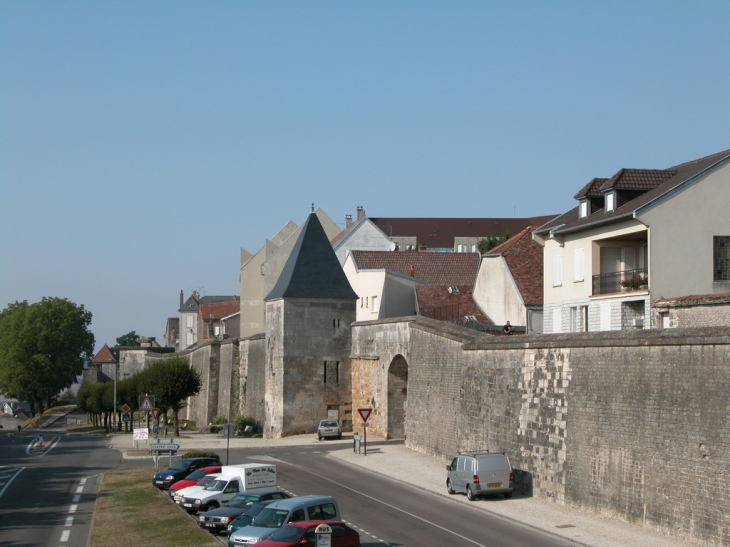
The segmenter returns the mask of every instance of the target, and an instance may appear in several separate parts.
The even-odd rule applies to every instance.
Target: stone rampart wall
[[[448,461],[460,450],[506,451],[516,468],[519,491],[657,529],[681,538],[730,545],[730,344],[730,328],[674,329],[512,337],[493,337],[412,317],[399,320],[357,324],[353,327],[353,402],[373,397],[356,386],[370,386],[374,395],[387,383],[387,366],[398,343],[403,346],[398,352],[408,355],[408,412],[406,417],[407,445]]]

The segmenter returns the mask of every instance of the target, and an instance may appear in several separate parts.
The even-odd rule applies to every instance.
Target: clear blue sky
[[[622,167],[662,168],[730,148],[729,1],[538,2],[397,2],[187,2],[7,1],[0,2],[0,308],[17,300],[39,301],[43,296],[65,297],[91,310],[97,349],[131,330],[162,340],[166,319],[177,314],[179,291],[200,290],[208,295],[238,294],[239,247],[255,252],[288,221],[304,222],[313,202],[340,224],[361,204],[369,216],[522,217],[565,212],[575,205],[572,197],[591,177],[608,177]]]

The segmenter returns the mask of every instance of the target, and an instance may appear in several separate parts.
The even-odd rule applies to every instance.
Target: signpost
[[[164,439],[155,438],[150,445],[150,451],[153,455],[153,459],[156,467],[158,466],[159,456],[166,455],[169,457],[169,463],[171,466],[171,460],[172,456],[177,455],[177,450],[180,448],[178,439],[172,439],[162,438]]]
[[[316,540],[316,547],[331,547],[332,543],[332,528],[327,524],[324,523],[317,526],[315,530]]]
[[[372,408],[359,408],[358,411],[363,421],[362,427],[363,425],[364,447],[364,455],[367,455],[367,427],[369,426],[368,419],[372,411]]]
[[[147,428],[133,428],[133,439],[136,450],[138,447],[137,442],[140,440],[148,440],[149,437]]]

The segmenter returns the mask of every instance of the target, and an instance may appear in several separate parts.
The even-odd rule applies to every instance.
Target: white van
[[[252,492],[257,494],[278,492],[276,466],[271,464],[257,464],[243,464],[232,466],[223,466],[221,472],[217,478],[201,490],[195,490],[191,492],[186,492],[181,504],[188,513],[202,512],[219,507],[237,495],[246,492]]]
[[[465,493],[468,499],[472,501],[480,496],[503,493],[506,498],[512,498],[514,487],[514,473],[508,457],[501,453],[474,453],[461,453],[453,459],[452,463],[446,466],[447,474],[446,487],[449,494],[460,492]]]

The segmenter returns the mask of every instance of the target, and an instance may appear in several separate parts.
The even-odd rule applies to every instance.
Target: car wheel
[[[513,492],[506,492],[505,491],[504,496],[506,499],[511,499],[513,496]]]
[[[474,501],[475,499],[475,497],[469,485],[467,485],[466,490],[466,495],[469,501]]]
[[[452,495],[456,493],[455,492],[452,487],[452,485],[450,479],[447,479],[447,483],[446,484],[447,486],[447,490],[448,494]]]

